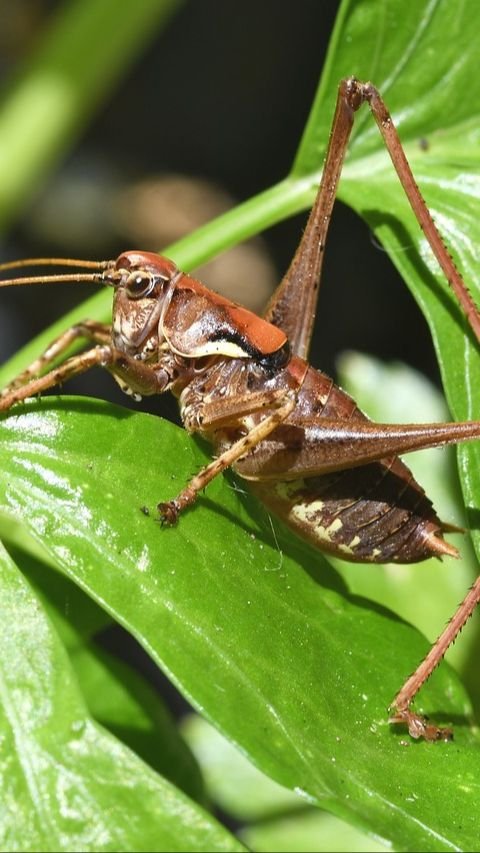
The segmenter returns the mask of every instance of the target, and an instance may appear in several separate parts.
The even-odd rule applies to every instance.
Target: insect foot
[[[394,724],[405,724],[411,737],[417,740],[423,737],[426,741],[433,742],[441,740],[445,741],[449,741],[453,740],[453,731],[446,727],[439,727],[432,723],[429,723],[427,717],[420,715],[409,709],[396,710],[389,719],[389,723]]]
[[[180,511],[180,507],[177,500],[172,500],[167,502],[162,502],[157,505],[157,509],[159,513],[161,526],[174,526],[177,522]]]
[[[203,474],[204,468],[182,491],[176,498],[166,502],[162,502],[157,505],[157,509],[159,513],[162,526],[172,526],[176,524],[179,514],[187,507],[194,503],[197,497],[198,492],[203,486]]]

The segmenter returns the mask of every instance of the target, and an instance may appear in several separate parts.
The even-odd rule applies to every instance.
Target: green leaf
[[[306,809],[304,812],[249,826],[241,830],[241,837],[249,848],[259,853],[275,851],[277,853],[316,853],[320,851],[328,851],[332,853],[381,853],[392,848],[377,839],[367,836],[334,816],[318,810]]]
[[[68,399],[29,403],[0,422],[0,465],[6,476],[0,484],[1,514],[23,518],[31,534],[45,545],[59,566],[132,632],[199,710],[244,750],[261,769],[277,781],[357,825],[411,848],[473,845],[477,827],[467,816],[474,813],[479,791],[471,762],[478,759],[479,740],[465,724],[470,709],[465,693],[446,665],[436,672],[423,692],[421,707],[438,719],[440,712],[456,722],[457,741],[449,745],[404,745],[403,737],[388,730],[385,709],[405,675],[425,653],[429,645],[409,626],[392,619],[386,612],[344,593],[342,583],[319,554],[291,538],[276,521],[274,539],[268,518],[252,497],[247,499],[224,478],[214,482],[193,511],[184,514],[177,529],[161,529],[155,519],[156,501],[170,497],[205,458],[184,432],[151,416],[130,413],[92,400]]]
[[[181,728],[182,733],[199,763],[204,777],[207,790],[213,803],[226,813],[243,822],[259,822],[286,812],[305,809],[304,801],[289,790],[279,785],[260,771],[229,741],[224,737],[204,719],[196,714],[190,714],[182,721]]]
[[[93,717],[132,750],[155,770],[198,802],[205,803],[205,796],[201,774],[198,765],[156,691],[129,666],[101,649],[91,644],[75,650],[72,662],[89,710]]]
[[[0,581],[1,588],[0,641],[2,649],[0,687],[1,700],[0,779],[2,810],[0,825],[0,848],[11,851],[62,850],[242,850],[241,845],[211,818],[176,789],[151,770],[130,751],[92,721],[87,712],[64,650],[28,585],[2,547]]]
[[[252,765],[245,756],[203,719],[193,713],[182,722],[182,731],[199,761],[212,801],[225,812],[248,824],[240,829],[241,837],[249,848],[258,851],[344,851],[381,851],[387,849],[384,845],[328,813],[305,805],[302,799],[276,784]]]

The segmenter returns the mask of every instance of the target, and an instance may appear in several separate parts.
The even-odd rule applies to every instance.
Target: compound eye
[[[154,277],[149,273],[141,271],[136,271],[129,274],[126,283],[126,290],[129,297],[133,299],[137,299],[148,296],[152,291],[154,287],[155,281]]]

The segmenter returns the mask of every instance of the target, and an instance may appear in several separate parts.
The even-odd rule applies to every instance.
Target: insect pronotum
[[[112,325],[86,321],[68,329],[1,392],[0,411],[98,365],[107,369],[125,392],[137,397],[171,391],[178,397],[183,424],[189,432],[199,432],[213,443],[216,456],[172,499],[157,506],[163,522],[170,525],[214,477],[231,465],[273,511],[280,515],[297,533],[325,551],[356,562],[416,562],[431,556],[457,556],[457,550],[442,537],[451,528],[438,518],[431,503],[397,453],[480,438],[480,422],[429,424],[375,424],[360,412],[354,401],[324,374],[312,368],[306,360],[312,332],[326,238],[344,156],[356,110],[365,102],[369,104],[413,211],[479,342],[480,315],[440,236],[414,180],[394,126],[382,98],[372,84],[351,78],[341,81],[321,183],[306,229],[287,273],[271,299],[263,319],[211,291],[167,259],[148,252],[128,251],[113,261],[83,261],[48,258],[2,264],[0,270],[44,264],[91,271],[5,279],[0,286],[54,282],[96,282],[114,288]],[[474,609],[480,597],[479,578],[421,664],[393,698],[390,722],[407,724],[411,736],[432,740],[451,737],[451,732],[431,724],[411,708],[412,701]],[[51,367],[79,337],[91,346]]]

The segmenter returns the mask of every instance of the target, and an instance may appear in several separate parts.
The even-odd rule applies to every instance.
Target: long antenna
[[[81,272],[60,274],[54,274],[16,277],[8,279],[0,280],[0,287],[28,284],[44,284],[58,282],[80,283],[81,282],[111,284],[103,276],[103,272],[114,265],[114,261],[96,261],[67,258],[30,258],[26,259],[6,262],[0,264],[0,273],[8,270],[28,267],[43,266],[58,266],[83,268],[97,270],[97,273],[85,273]]]
[[[0,264],[0,272],[11,269],[20,268],[30,266],[67,266],[88,268],[102,270],[107,268],[113,263],[110,261],[95,261],[66,258],[29,258],[25,259],[6,262]]]
[[[45,284],[59,282],[81,283],[79,282],[100,283],[110,285],[109,279],[105,279],[101,273],[79,273],[75,274],[65,274],[41,276],[42,275],[15,278],[3,280],[0,280],[0,287],[28,284]]]

